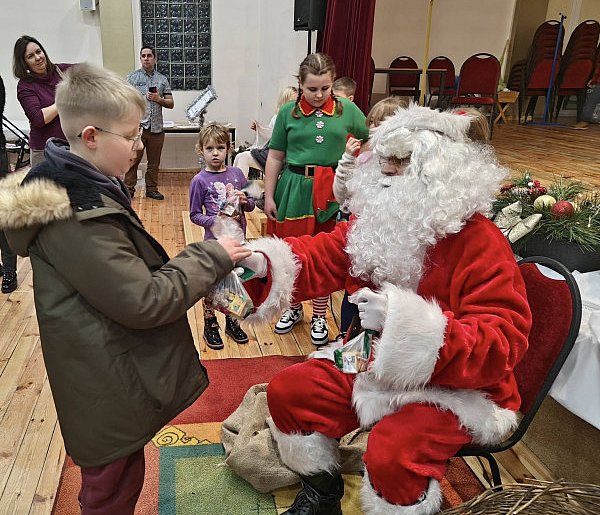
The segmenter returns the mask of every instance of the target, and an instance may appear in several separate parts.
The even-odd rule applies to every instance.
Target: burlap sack
[[[264,493],[299,482],[300,477],[281,462],[277,448],[267,424],[267,419],[270,415],[268,409],[266,397],[266,384],[257,384],[249,389],[238,408],[222,423],[222,441],[226,455],[225,463],[241,477],[247,481],[257,490]],[[340,446],[342,473],[360,472],[363,468],[362,455],[366,446],[367,433],[358,430],[342,438]]]

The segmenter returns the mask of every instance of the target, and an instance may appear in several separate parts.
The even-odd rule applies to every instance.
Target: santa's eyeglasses
[[[382,156],[379,157],[379,163],[382,168],[387,165],[399,168],[407,166],[410,164],[411,156],[410,154],[403,158],[399,158],[395,156],[384,157]]]

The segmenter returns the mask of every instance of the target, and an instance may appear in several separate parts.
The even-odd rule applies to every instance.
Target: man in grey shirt
[[[170,86],[167,78],[156,70],[156,59],[154,47],[143,46],[140,53],[141,68],[134,71],[127,78],[128,82],[138,89],[146,99],[146,111],[141,123],[143,129],[142,141],[146,150],[148,164],[145,178],[146,196],[155,200],[164,200],[164,195],[158,191],[158,176],[161,156],[164,139],[162,109],[163,107],[171,109],[175,106]],[[137,168],[143,156],[143,148],[138,154],[135,162],[125,175],[124,181],[133,199],[137,180]]]

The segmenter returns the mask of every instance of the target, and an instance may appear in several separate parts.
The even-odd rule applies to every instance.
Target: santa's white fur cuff
[[[290,469],[302,476],[311,476],[326,471],[333,475],[339,472],[340,465],[339,444],[337,440],[316,432],[309,435],[303,435],[298,433],[290,434],[285,434],[278,429],[270,417],[267,421],[273,437],[277,445],[282,462]]]
[[[375,358],[370,370],[382,381],[391,384],[394,389],[404,390],[421,386],[429,382],[439,356],[439,351],[444,343],[444,336],[447,320],[437,303],[426,300],[409,289],[397,287],[388,283],[381,289],[388,297],[388,308],[383,330],[375,349]]]
[[[440,485],[438,481],[434,479],[430,479],[428,488],[423,499],[411,505],[404,506],[391,504],[376,493],[371,484],[368,473],[365,470],[361,492],[361,501],[365,515],[430,515],[438,513],[440,507],[443,499]]]
[[[272,281],[271,288],[265,301],[258,307],[256,312],[249,316],[245,321],[251,324],[269,322],[273,317],[290,306],[295,282],[300,266],[289,245],[279,238],[260,238],[248,242],[247,247],[253,251],[261,252],[268,257]]]

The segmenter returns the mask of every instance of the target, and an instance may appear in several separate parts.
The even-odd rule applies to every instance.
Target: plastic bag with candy
[[[345,345],[340,348],[334,350],[334,360],[336,367],[345,373],[358,373],[366,371],[371,354],[372,340],[375,332],[370,330],[366,330],[361,332],[356,336],[348,341]]]
[[[251,299],[238,276],[235,272],[231,272],[221,280],[215,287],[210,296],[214,308],[223,313],[243,319],[252,313],[254,307]]]

